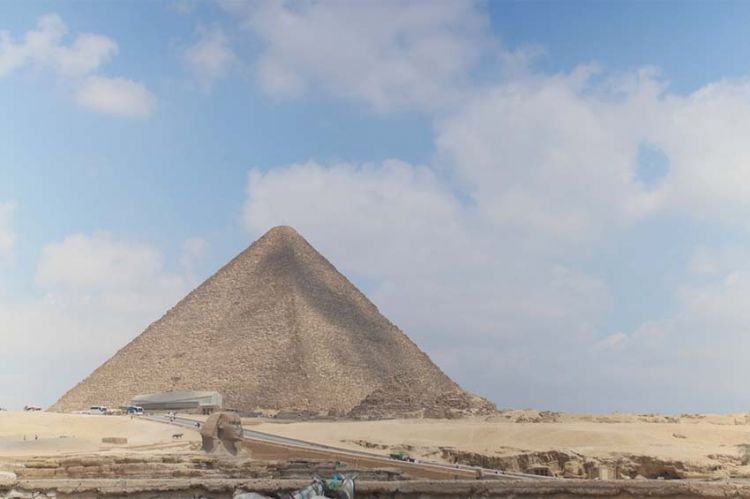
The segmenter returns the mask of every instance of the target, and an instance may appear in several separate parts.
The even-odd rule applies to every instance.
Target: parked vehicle
[[[143,408],[139,406],[128,406],[126,410],[128,415],[143,415],[144,413]]]
[[[400,451],[390,453],[389,457],[396,460],[408,462],[412,462],[412,463],[416,462],[416,459]]]

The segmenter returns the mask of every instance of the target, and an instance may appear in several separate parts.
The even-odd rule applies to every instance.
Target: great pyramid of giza
[[[267,411],[299,411],[365,417],[421,416],[436,417],[491,411],[495,407],[484,399],[464,392],[357,289],[291,227],[274,227],[191,293],[53,405],[52,411],[75,411],[94,405],[125,406],[136,394],[177,390],[208,390],[221,392],[225,406],[244,412]]]

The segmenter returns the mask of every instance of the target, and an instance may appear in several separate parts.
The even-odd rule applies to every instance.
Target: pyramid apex
[[[272,235],[277,234],[292,235],[301,236],[293,227],[286,225],[279,225],[273,227],[266,232],[265,235]]]
[[[271,247],[285,247],[289,245],[296,246],[302,242],[306,243],[306,240],[293,227],[285,225],[281,225],[270,228],[258,241],[264,241]]]

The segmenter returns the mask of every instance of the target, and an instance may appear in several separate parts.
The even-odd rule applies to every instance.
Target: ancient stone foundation
[[[230,499],[237,489],[249,490],[268,495],[298,489],[308,484],[313,476],[328,476],[356,471],[347,464],[337,461],[303,459],[280,461],[219,457],[200,454],[167,455],[73,456],[54,458],[34,458],[22,461],[0,463],[0,499],[48,498],[53,499],[155,499]],[[499,498],[544,498],[607,497],[616,498],[657,497],[684,498],[711,497],[750,497],[750,483],[739,481],[712,482],[693,480],[539,480],[519,481],[511,479],[457,480],[410,480],[397,468],[362,469],[357,484],[357,498],[400,499]]]
[[[259,479],[306,480],[315,475],[324,476],[355,471],[344,463],[337,461],[295,459],[280,461],[243,458],[227,458],[203,455],[166,455],[98,456],[75,456],[56,458],[40,458],[0,465],[0,483],[33,482],[104,480],[122,480],[126,481],[149,480],[176,480],[206,482],[223,479],[238,480]],[[402,479],[402,475],[398,470],[386,469],[362,470],[359,475],[368,480],[383,481]]]
[[[673,481],[648,481],[642,482],[561,480],[556,482],[428,481],[392,482],[358,481],[357,498],[400,499],[528,498],[548,498],[570,499],[584,497],[633,498],[642,497],[660,498],[737,497],[750,497],[750,484]],[[179,479],[163,480],[17,480],[10,483],[0,480],[0,499],[27,499],[43,497],[54,499],[152,499],[156,497],[168,499],[230,499],[236,489],[252,490],[268,495],[300,488],[310,482],[301,480],[240,480],[218,479],[194,480]]]

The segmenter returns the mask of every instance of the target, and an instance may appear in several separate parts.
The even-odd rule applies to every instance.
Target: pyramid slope
[[[402,332],[379,313],[378,309],[290,226],[272,229],[191,293],[53,405],[51,410],[64,411],[79,410],[93,405],[124,406],[135,394],[174,390],[214,390],[223,394],[225,405],[243,412],[262,410],[309,411],[345,414],[358,407],[359,416],[366,416],[368,411],[361,403],[369,397],[389,398],[383,389],[396,379],[411,379],[409,390],[420,397],[404,397],[413,402],[392,404],[394,414],[418,410],[425,399],[436,400],[464,393]]]

